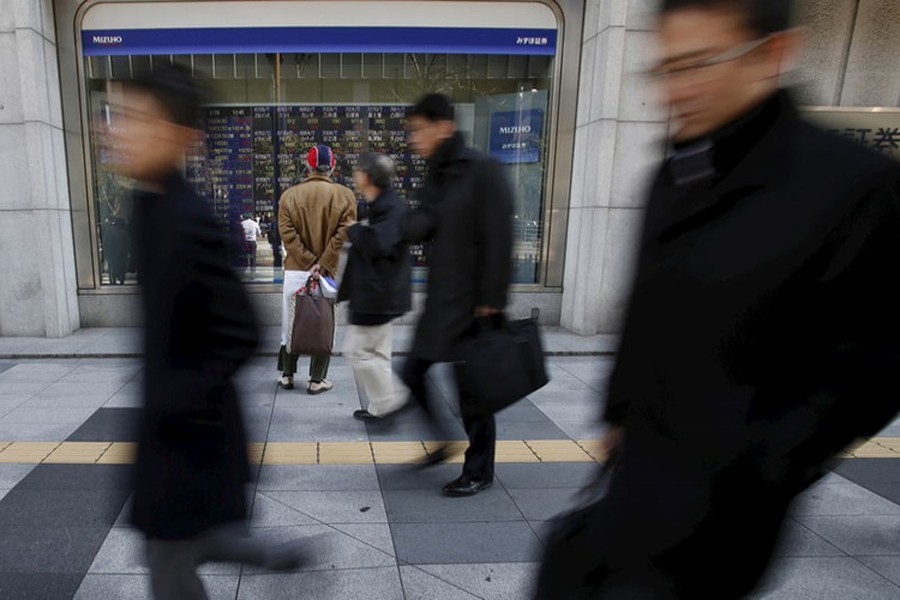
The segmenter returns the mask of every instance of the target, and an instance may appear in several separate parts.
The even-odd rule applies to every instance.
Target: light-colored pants
[[[392,324],[388,324],[374,326],[364,326],[350,325],[346,333],[344,354],[351,364],[358,389],[364,391],[370,402],[367,410],[374,416],[384,416],[401,408],[408,399],[408,392],[393,372],[391,362],[393,331]]]

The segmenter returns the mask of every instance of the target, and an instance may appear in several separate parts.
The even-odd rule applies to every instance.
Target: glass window
[[[442,91],[451,96],[456,106],[458,126],[470,143],[500,161],[515,191],[514,237],[514,283],[537,283],[541,260],[544,205],[548,188],[547,171],[555,56],[542,48],[556,43],[545,34],[514,37],[514,45],[527,46],[503,53],[486,47],[485,51],[395,52],[373,51],[321,52],[304,51],[266,52],[240,52],[228,47],[215,52],[167,53],[155,51],[84,56],[92,132],[109,123],[106,104],[110,80],[132,77],[136,71],[172,62],[187,66],[213,90],[213,101],[202,110],[205,138],[186,159],[186,177],[211,203],[218,217],[239,243],[244,235],[240,222],[249,216],[259,222],[262,234],[256,244],[246,244],[237,265],[248,282],[269,283],[281,281],[282,249],[277,229],[278,200],[282,192],[303,179],[306,151],[317,142],[332,146],[337,156],[336,181],[352,188],[352,169],[360,153],[371,151],[388,153],[398,165],[397,191],[414,205],[425,176],[425,160],[410,153],[404,129],[410,105],[425,92]],[[103,285],[137,282],[130,241],[132,215],[127,182],[110,170],[108,152],[94,139],[92,145],[92,166],[97,235]],[[412,249],[416,262],[415,279],[424,280],[428,259],[424,247]],[[473,36],[472,31],[460,31],[460,36]]]

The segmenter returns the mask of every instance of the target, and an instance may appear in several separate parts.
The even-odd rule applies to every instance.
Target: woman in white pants
[[[349,228],[348,237],[351,243],[346,270],[339,290],[338,301],[349,300],[350,324],[346,335],[344,353],[352,367],[358,388],[370,399],[368,408],[353,412],[356,419],[369,422],[380,421],[400,409],[408,399],[408,393],[394,373],[391,365],[392,345],[392,321],[411,308],[411,262],[407,245],[402,242],[401,229],[407,209],[405,202],[392,190],[394,167],[389,157],[379,154],[366,154],[361,157],[354,174],[356,184],[366,201],[366,209],[359,222]]]

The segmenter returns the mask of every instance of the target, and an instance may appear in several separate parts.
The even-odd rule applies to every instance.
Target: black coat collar
[[[787,92],[779,91],[755,109],[709,136],[707,163],[713,168],[706,176],[697,181],[679,185],[673,167],[674,157],[668,160],[664,172],[663,189],[675,197],[666,201],[677,203],[666,210],[672,217],[663,236],[672,237],[728,210],[739,200],[785,178],[790,167],[788,158],[789,154],[790,132],[799,122],[796,110]],[[699,140],[689,144],[703,143]]]

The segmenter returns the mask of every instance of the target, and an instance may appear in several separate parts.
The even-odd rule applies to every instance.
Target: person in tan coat
[[[356,197],[350,189],[331,180],[335,165],[335,156],[331,148],[325,145],[316,145],[307,154],[308,178],[282,193],[278,213],[279,229],[286,252],[282,310],[282,335],[278,366],[282,374],[278,384],[286,389],[293,389],[293,378],[297,365],[297,356],[290,354],[286,345],[290,324],[288,307],[291,295],[304,285],[311,276],[328,276],[333,278],[337,275],[340,252],[347,238],[347,229],[356,219]],[[330,355],[311,356],[308,389],[308,394],[318,394],[332,389],[333,383],[327,379]]]

